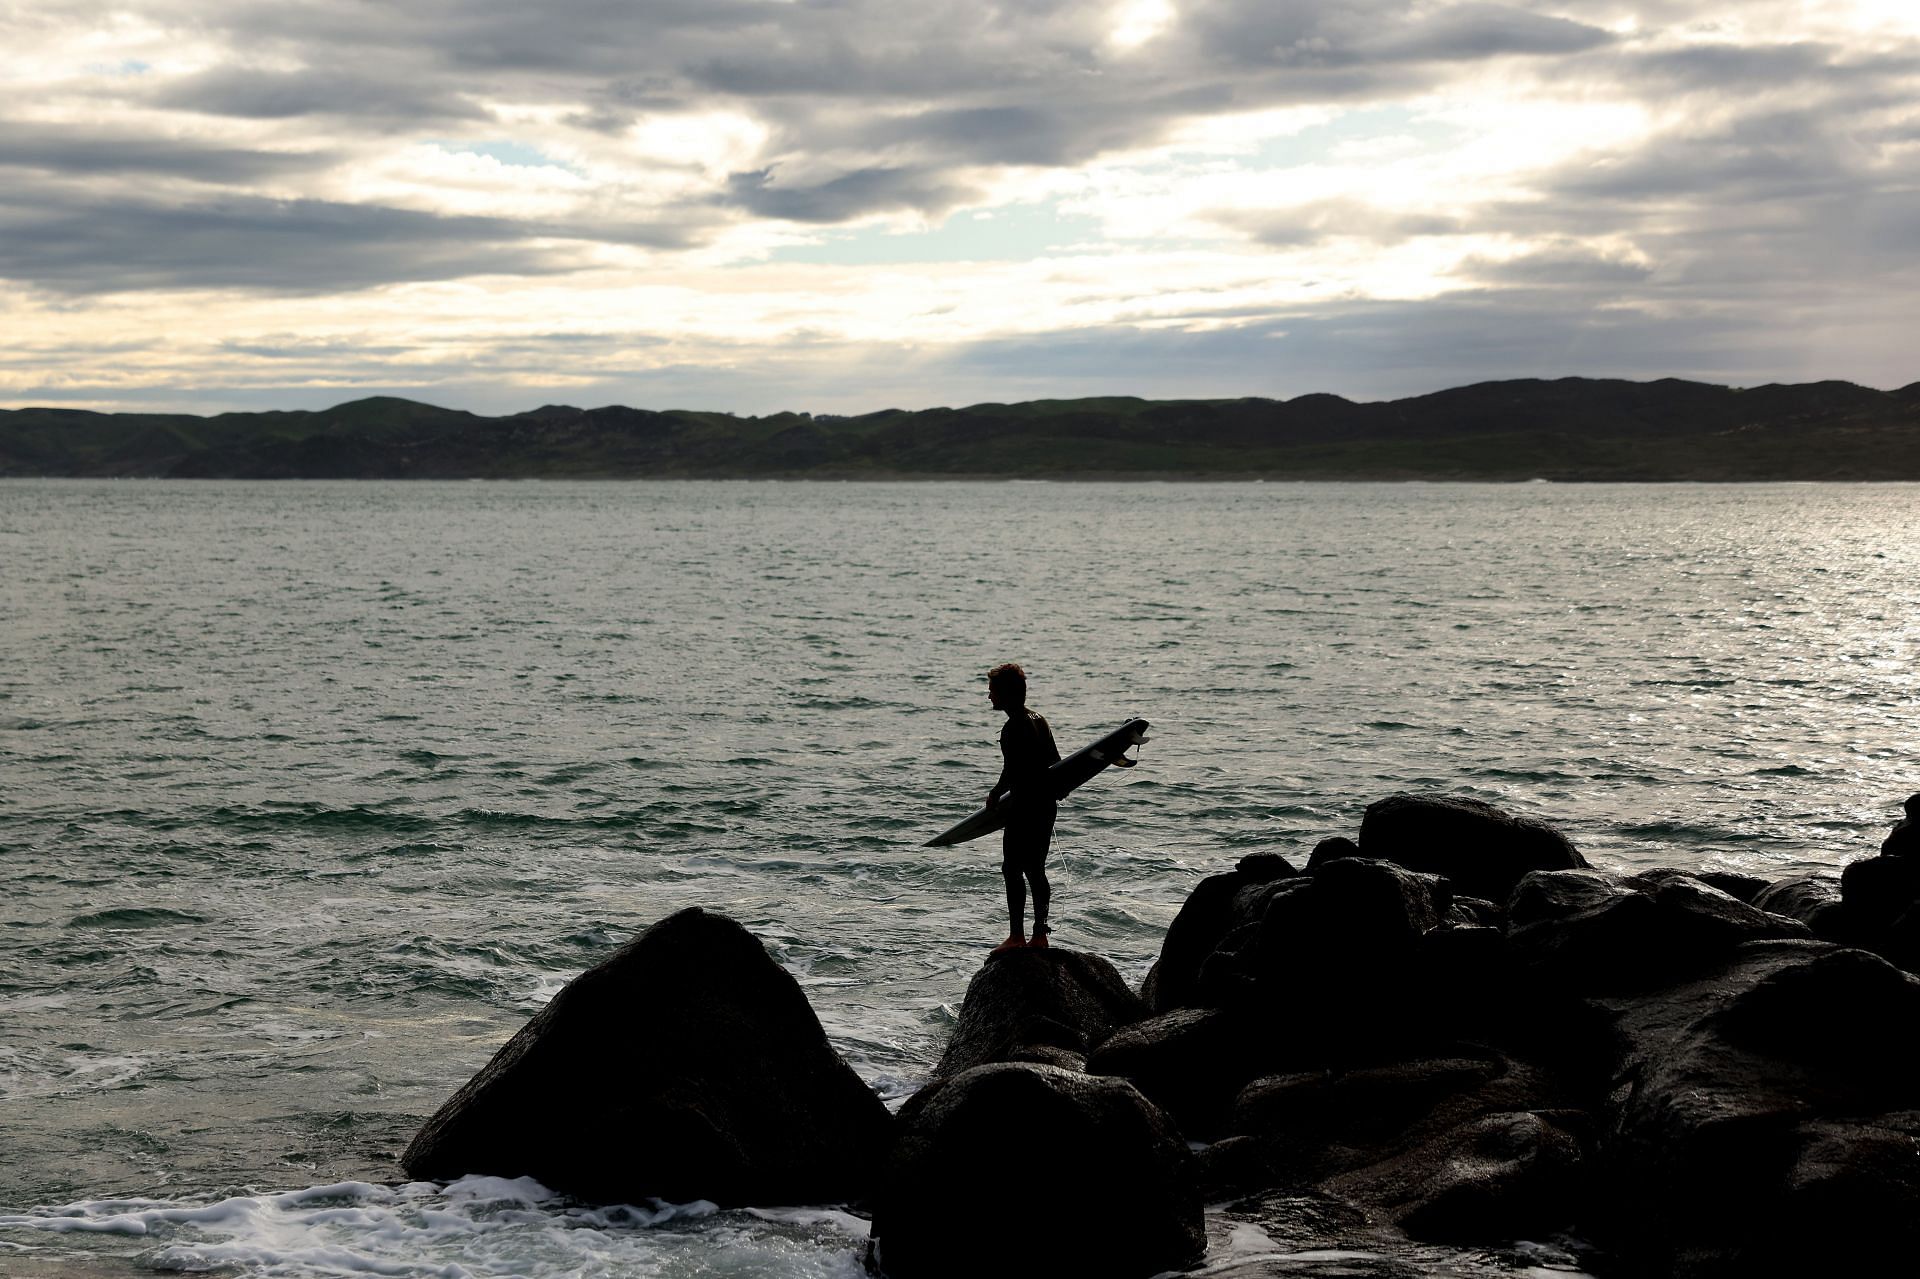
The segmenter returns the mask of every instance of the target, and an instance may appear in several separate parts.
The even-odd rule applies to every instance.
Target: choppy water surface
[[[403,1187],[392,1159],[416,1125],[562,983],[660,915],[698,903],[742,919],[802,981],[839,1048],[890,1098],[909,1093],[933,1062],[967,981],[1003,929],[994,848],[918,846],[976,804],[998,766],[981,672],[1008,657],[1030,665],[1036,703],[1068,749],[1137,713],[1157,724],[1141,769],[1098,779],[1066,806],[1055,848],[1058,943],[1104,953],[1137,979],[1190,884],[1253,849],[1303,851],[1397,788],[1456,790],[1558,820],[1601,865],[1711,865],[1777,874],[1863,855],[1920,780],[1912,739],[1920,616],[1920,540],[1909,486],[1618,487],[1357,485],[196,484],[0,482],[0,1268],[236,1266],[244,1273],[852,1276],[860,1222],[827,1210],[759,1214],[572,1206],[519,1182]]]

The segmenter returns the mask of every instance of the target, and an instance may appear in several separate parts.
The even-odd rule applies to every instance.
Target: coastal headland
[[[1222,1222],[1270,1245],[1209,1266],[1210,1276],[1422,1274],[1406,1257],[1424,1241],[1511,1252],[1530,1240],[1576,1240],[1591,1272],[1700,1278],[1870,1273],[1920,1248],[1920,1090],[1907,1047],[1920,998],[1920,860],[1911,819],[1840,873],[1769,880],[1723,872],[1600,872],[1553,825],[1449,796],[1395,794],[1370,805],[1356,835],[1325,838],[1301,866],[1274,852],[1250,855],[1193,888],[1139,991],[1101,957],[1059,948],[994,954],[972,980],[949,1045],[925,1086],[891,1116],[834,1053],[797,984],[739,924],[696,908],[665,918],[563,990],[424,1126],[401,1160],[410,1176],[525,1175],[590,1198],[704,1198],[723,1204],[850,1202],[872,1218],[871,1268],[894,1279],[957,1279],[1018,1266],[1057,1276],[1135,1279],[1198,1265]],[[559,1118],[555,1090],[595,1102]],[[1300,1269],[1302,1256],[1341,1259],[1344,1269]]]
[[[799,411],[749,418],[718,412],[554,405],[494,418],[386,396],[315,411],[244,412],[215,415],[104,413],[47,407],[0,410],[0,476],[367,479],[664,478],[931,479],[935,478],[1679,481],[1920,480],[1920,382],[1887,392],[1842,382],[1736,388],[1670,379],[1652,382],[1570,378],[1489,382],[1396,401],[1355,402],[1334,395],[1161,401],[1111,397],[817,416]]]

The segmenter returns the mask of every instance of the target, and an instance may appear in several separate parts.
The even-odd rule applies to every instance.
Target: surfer
[[[1050,886],[1044,869],[1058,806],[1045,787],[1046,770],[1061,759],[1046,719],[1026,706],[1027,686],[1025,671],[1015,663],[1004,663],[987,673],[990,704],[1008,717],[999,738],[1004,761],[1002,773],[986,797],[990,810],[1012,791],[1021,798],[1003,830],[1003,870],[1010,923],[1010,934],[994,953],[1026,946],[1047,947]],[[1034,920],[1030,943],[1023,927],[1028,886],[1032,889]]]

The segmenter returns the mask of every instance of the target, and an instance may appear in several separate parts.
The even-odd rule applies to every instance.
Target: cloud
[[[1216,222],[1248,233],[1260,243],[1278,247],[1300,247],[1340,236],[1392,243],[1412,237],[1459,234],[1468,228],[1460,217],[1431,212],[1383,209],[1355,199],[1329,199],[1280,209],[1247,209],[1221,210],[1209,216]]]
[[[486,120],[488,113],[451,87],[430,87],[411,82],[403,72],[400,76],[324,73],[310,69],[288,72],[225,67],[173,79],[152,95],[152,102],[159,107],[250,119],[278,120],[320,115],[360,117],[417,130],[437,121]]]
[[[70,176],[119,175],[158,176],[208,184],[245,184],[323,168],[337,160],[337,155],[324,150],[280,151],[203,144],[129,131],[23,120],[0,120],[0,166],[42,170]]]
[[[295,386],[335,363],[349,380],[483,388],[497,398],[541,380],[687,397],[702,383],[753,396],[740,364],[824,399],[833,377],[870,378],[901,400],[921,374],[992,397],[991,378],[1042,389],[1052,357],[1060,384],[1122,389],[1268,393],[1316,360],[1311,389],[1401,391],[1465,374],[1670,371],[1702,376],[1820,353],[1855,378],[1911,359],[1841,310],[1911,331],[1920,215],[1920,24],[1891,4],[1832,0],[1185,0],[1137,31],[1114,0],[648,0],[428,0],[371,11],[346,0],[127,0],[110,14],[80,0],[31,0],[0,11],[0,278],[0,313],[11,330],[58,322],[49,367],[68,363],[90,324],[103,347],[125,339],[134,316],[169,317],[168,291],[192,291],[202,355],[259,363],[260,385]],[[1019,223],[1022,208],[1072,224],[991,265],[997,293],[942,270],[937,245]],[[292,331],[255,308],[280,293],[361,313],[378,293],[382,332]],[[809,253],[867,236],[889,253]],[[472,318],[461,342],[412,345]]]
[[[871,167],[852,171],[813,185],[788,185],[780,182],[775,168],[731,175],[724,201],[764,217],[807,223],[835,223],[875,211],[905,209],[940,214],[962,202],[972,192],[958,181],[926,169],[903,167]]]
[[[1601,29],[1565,18],[1503,5],[1473,3],[1448,6],[1398,28],[1375,35],[1358,46],[1365,53],[1384,58],[1416,60],[1472,60],[1514,55],[1550,55],[1576,53],[1613,42],[1614,36]]]
[[[29,204],[0,193],[0,276],[59,292],[94,293],[157,289],[238,289],[310,294],[357,289],[389,283],[500,274],[541,275],[576,269],[566,249],[532,244],[531,228],[502,219],[439,216],[396,209],[314,201],[234,197],[176,204],[79,196]]]

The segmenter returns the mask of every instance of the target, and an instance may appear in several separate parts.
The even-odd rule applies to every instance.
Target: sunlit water
[[[1064,807],[1054,855],[1057,943],[1102,953],[1137,980],[1190,885],[1253,849],[1301,853],[1395,789],[1448,789],[1556,820],[1603,866],[1711,866],[1779,874],[1863,856],[1920,780],[1912,744],[1920,559],[1913,486],[310,484],[10,481],[0,493],[0,1272],[57,1263],[306,1274],[853,1276],[862,1222],[826,1207],[763,1213],[569,1204],[523,1182],[406,1186],[393,1160],[415,1127],[559,986],[656,918],[696,903],[740,918],[801,981],[840,1050],[891,1100],[924,1079],[985,948],[1004,934],[993,841],[936,851],[919,845],[976,805],[998,767],[983,670],[1021,659],[1065,749],[1139,714],[1157,725],[1140,769],[1100,777]],[[1217,1257],[1248,1236],[1222,1226]]]

